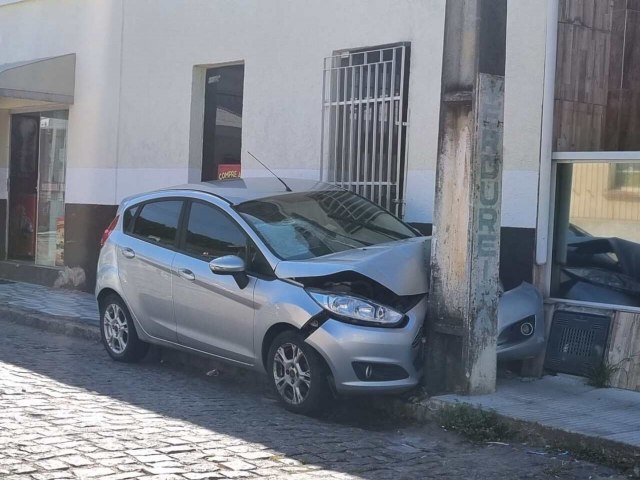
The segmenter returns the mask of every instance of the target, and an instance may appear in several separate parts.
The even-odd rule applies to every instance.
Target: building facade
[[[91,0],[0,1],[0,63],[5,69],[15,63],[70,56],[75,59],[74,82],[67,103],[0,96],[0,195],[2,199],[2,256],[39,281],[53,282],[65,266],[75,271],[63,279],[91,290],[100,235],[122,198],[144,190],[231,175],[254,176],[268,174],[247,152],[251,152],[283,177],[322,178],[351,186],[429,232],[433,210],[445,1],[369,2],[209,1],[191,2],[188,8],[171,1]],[[507,76],[514,88],[507,91],[505,141],[504,245],[518,247],[512,255],[517,264],[506,283],[517,284],[523,271],[530,281],[536,220],[541,110],[545,45],[545,0],[510,11]],[[65,141],[56,143],[55,159],[38,143],[46,142],[47,128]],[[52,162],[57,164],[57,178],[46,181]],[[31,174],[18,173],[27,156]],[[18,267],[6,264],[2,271],[17,274]],[[51,116],[51,127],[43,127]]]
[[[425,232],[430,234],[434,200],[444,25],[445,0],[389,0],[300,2],[284,0],[192,0],[188,5],[170,0],[0,0],[0,277],[92,290],[100,238],[122,198],[137,192],[194,181],[268,174],[252,157],[256,155],[280,176],[320,179],[344,185],[388,208]],[[501,279],[506,290],[526,281],[535,282],[553,305],[590,306],[620,313],[640,323],[640,268],[635,246],[640,240],[640,11],[632,0],[508,0],[501,248]],[[620,239],[586,247],[577,245],[589,238]]]

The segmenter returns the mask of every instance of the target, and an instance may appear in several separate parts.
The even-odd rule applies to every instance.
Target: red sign
[[[241,164],[219,164],[218,167],[218,180],[233,178],[239,178],[241,171]]]

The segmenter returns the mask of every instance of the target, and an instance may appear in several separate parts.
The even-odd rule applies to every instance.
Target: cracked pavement
[[[473,445],[433,425],[415,426],[387,418],[371,408],[366,396],[339,403],[319,418],[300,417],[283,410],[268,391],[262,376],[248,372],[209,377],[169,365],[150,362],[133,365],[113,362],[98,343],[54,334],[0,320],[0,478],[11,479],[99,478],[104,479],[149,478],[167,479],[236,478],[346,479],[455,478],[623,478],[610,469],[551,455],[534,455],[523,445]]]

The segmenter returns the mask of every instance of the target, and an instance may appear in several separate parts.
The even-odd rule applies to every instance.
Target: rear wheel
[[[110,356],[116,361],[129,362],[136,362],[142,359],[146,354],[150,344],[141,341],[138,337],[130,314],[125,304],[119,296],[113,294],[106,297],[100,304],[100,329],[102,342]]]
[[[274,389],[281,403],[289,410],[296,413],[309,414],[320,410],[325,407],[329,399],[328,369],[320,355],[311,347],[305,343],[303,338],[295,331],[286,331],[277,336],[274,340],[269,351],[267,369]]]

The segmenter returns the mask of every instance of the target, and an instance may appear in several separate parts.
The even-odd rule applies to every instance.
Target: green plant
[[[614,364],[610,364],[607,359],[604,359],[591,368],[587,375],[587,384],[597,388],[605,388],[609,387],[613,376],[620,370],[620,363]]]
[[[455,404],[453,405],[444,405],[437,413],[437,418],[444,429],[457,432],[469,439],[475,442],[502,441],[511,437],[513,433],[510,427],[493,411],[485,411],[466,404]]]

